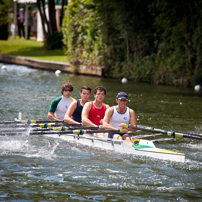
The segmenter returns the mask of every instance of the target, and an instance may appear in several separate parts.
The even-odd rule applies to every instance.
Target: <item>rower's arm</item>
[[[106,109],[110,108],[110,106],[106,104]]]
[[[117,130],[117,128],[114,128],[114,127],[110,125],[110,120],[113,113],[113,107],[111,107],[107,109],[105,113],[105,116],[104,116],[102,128],[104,129],[113,130]]]
[[[97,127],[97,125],[91,122],[88,117],[89,117],[89,112],[91,108],[91,103],[89,102],[85,104],[82,111],[82,123],[86,126],[93,127]]]
[[[137,127],[136,115],[135,114],[134,110],[130,109],[129,113],[130,111],[130,125],[133,127]],[[126,128],[127,124],[123,123],[122,123],[118,126],[121,127],[124,131]],[[136,132],[136,129],[127,128],[127,130],[133,131]]]
[[[133,127],[137,127],[136,115],[135,114],[134,110],[130,109],[130,125]],[[132,131],[136,132],[136,130],[134,129],[129,129]]]
[[[63,120],[59,119],[56,117],[55,116],[53,112],[48,112],[48,119],[51,120],[58,121],[62,121]]]
[[[70,124],[80,124],[80,123],[72,119],[71,117],[76,109],[77,107],[77,101],[76,100],[72,102],[69,107],[65,115],[64,120],[66,122]]]

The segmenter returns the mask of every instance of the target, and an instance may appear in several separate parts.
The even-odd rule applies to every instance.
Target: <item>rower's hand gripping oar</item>
[[[174,137],[180,138],[184,137],[185,138],[189,138],[202,140],[202,134],[189,133],[174,131],[170,130],[166,130],[149,127],[143,126],[134,127],[129,125],[124,127],[130,129],[133,129],[145,131],[156,133],[156,132],[168,135],[168,136],[172,137],[176,138]]]

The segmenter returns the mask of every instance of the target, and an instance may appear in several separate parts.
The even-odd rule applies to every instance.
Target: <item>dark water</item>
[[[78,146],[59,139],[53,139],[45,137],[29,136],[25,134],[13,136],[0,136],[0,201],[184,201],[202,201],[202,141],[189,139],[178,139],[174,141],[156,143],[156,146],[185,153],[186,157],[185,163],[179,163],[157,160],[146,157],[127,155],[104,151],[84,146]],[[22,112],[23,119],[46,119],[50,102],[60,95],[60,86],[65,80],[70,80],[74,86],[73,96],[79,99],[79,90],[82,85],[89,85],[93,88],[99,85],[107,87],[106,103],[114,106],[116,94],[121,91],[128,93],[130,101],[128,105],[135,110],[139,125],[144,125],[173,130],[188,132],[201,133],[202,129],[202,93],[195,93],[193,89],[162,86],[156,86],[145,84],[138,84],[131,81],[124,85],[118,80],[111,80],[99,78],[62,74],[58,77],[52,72],[31,69],[23,66],[7,65],[7,71],[0,70],[0,121],[7,120],[14,120],[18,115],[18,111]]]

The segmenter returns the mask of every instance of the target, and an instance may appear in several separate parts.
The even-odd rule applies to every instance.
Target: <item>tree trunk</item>
[[[46,18],[45,8],[44,1],[42,0],[37,0],[37,6],[40,14],[42,27],[44,35],[46,36],[48,31],[48,29],[47,31],[45,25],[49,24],[48,23],[47,16]]]
[[[64,6],[68,4],[67,0],[62,0],[62,6],[60,20],[60,26],[62,26],[63,19],[64,15]]]
[[[41,20],[43,32],[46,38],[47,33],[48,34],[52,34],[57,31],[56,19],[55,8],[55,4],[54,0],[48,0],[48,14],[49,20],[48,20],[45,10],[45,1],[43,0],[37,0],[37,5],[41,18]]]
[[[57,31],[56,18],[55,3],[55,1],[53,0],[48,0],[48,4],[49,16],[49,25],[50,31],[49,29],[49,34],[52,34]]]

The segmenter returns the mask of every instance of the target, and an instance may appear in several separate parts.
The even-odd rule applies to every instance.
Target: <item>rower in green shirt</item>
[[[48,119],[53,120],[59,121],[63,120],[66,112],[69,106],[75,99],[71,97],[71,94],[73,90],[73,86],[71,82],[67,81],[61,85],[61,94],[63,95],[53,100],[51,103],[48,114]]]

